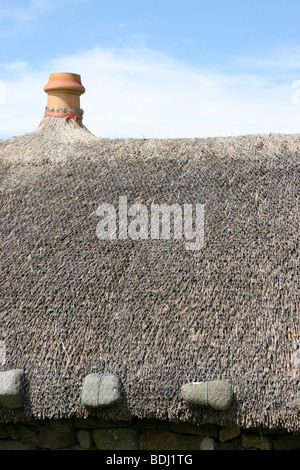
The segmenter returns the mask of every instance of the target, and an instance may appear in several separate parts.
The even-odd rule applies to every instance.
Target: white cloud
[[[282,45],[274,48],[269,54],[258,57],[249,57],[239,56],[234,58],[231,65],[238,66],[239,68],[265,71],[265,70],[278,72],[282,74],[286,74],[292,71],[299,71],[300,67],[300,45]]]
[[[50,72],[71,72],[80,74],[87,92],[81,98],[81,106],[85,110],[84,123],[94,134],[103,137],[197,137],[262,133],[299,133],[299,122],[300,106],[294,98],[295,92],[292,85],[300,76],[286,77],[277,81],[270,75],[253,72],[235,74],[219,73],[205,69],[196,69],[149,50],[125,50],[121,51],[97,48],[89,51],[55,59],[41,70],[32,70],[25,64],[20,64],[14,80],[5,83],[6,99],[0,108],[0,138],[23,133],[34,129],[42,117],[47,98],[43,90]]]

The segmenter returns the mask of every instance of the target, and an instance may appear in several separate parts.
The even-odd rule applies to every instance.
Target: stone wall
[[[38,421],[34,420],[16,424],[0,424],[0,450],[38,450],[42,449],[99,450],[198,450],[246,450],[250,449],[269,450],[289,450],[300,449],[300,433],[292,434],[279,430],[254,429],[246,431],[236,427],[221,428],[214,425],[199,425],[184,423],[163,422],[155,420],[133,420],[129,422],[105,422],[93,417],[85,419],[78,418]]]

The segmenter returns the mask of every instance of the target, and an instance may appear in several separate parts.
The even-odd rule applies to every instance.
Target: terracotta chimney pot
[[[85,89],[82,84],[80,75],[72,73],[51,73],[47,85],[45,85],[44,90],[48,95],[47,104],[47,109],[80,109],[80,95],[84,93]]]

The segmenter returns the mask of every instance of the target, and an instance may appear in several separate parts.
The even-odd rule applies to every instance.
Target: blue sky
[[[96,135],[108,137],[197,137],[277,132],[286,133],[299,133],[300,115],[300,32],[299,28],[300,0],[273,1],[195,0],[0,0],[0,139],[33,130],[39,124],[46,102],[46,96],[43,89],[51,72],[71,72],[80,74],[87,91],[81,98],[81,104],[85,112],[84,123]]]

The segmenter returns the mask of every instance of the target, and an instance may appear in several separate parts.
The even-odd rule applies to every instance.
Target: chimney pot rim
[[[82,84],[80,75],[78,74],[63,72],[58,73],[52,73],[50,74],[48,83],[44,87],[45,93],[57,91],[56,92],[62,91],[60,92],[68,92],[73,94],[77,94],[81,95],[86,91]]]

